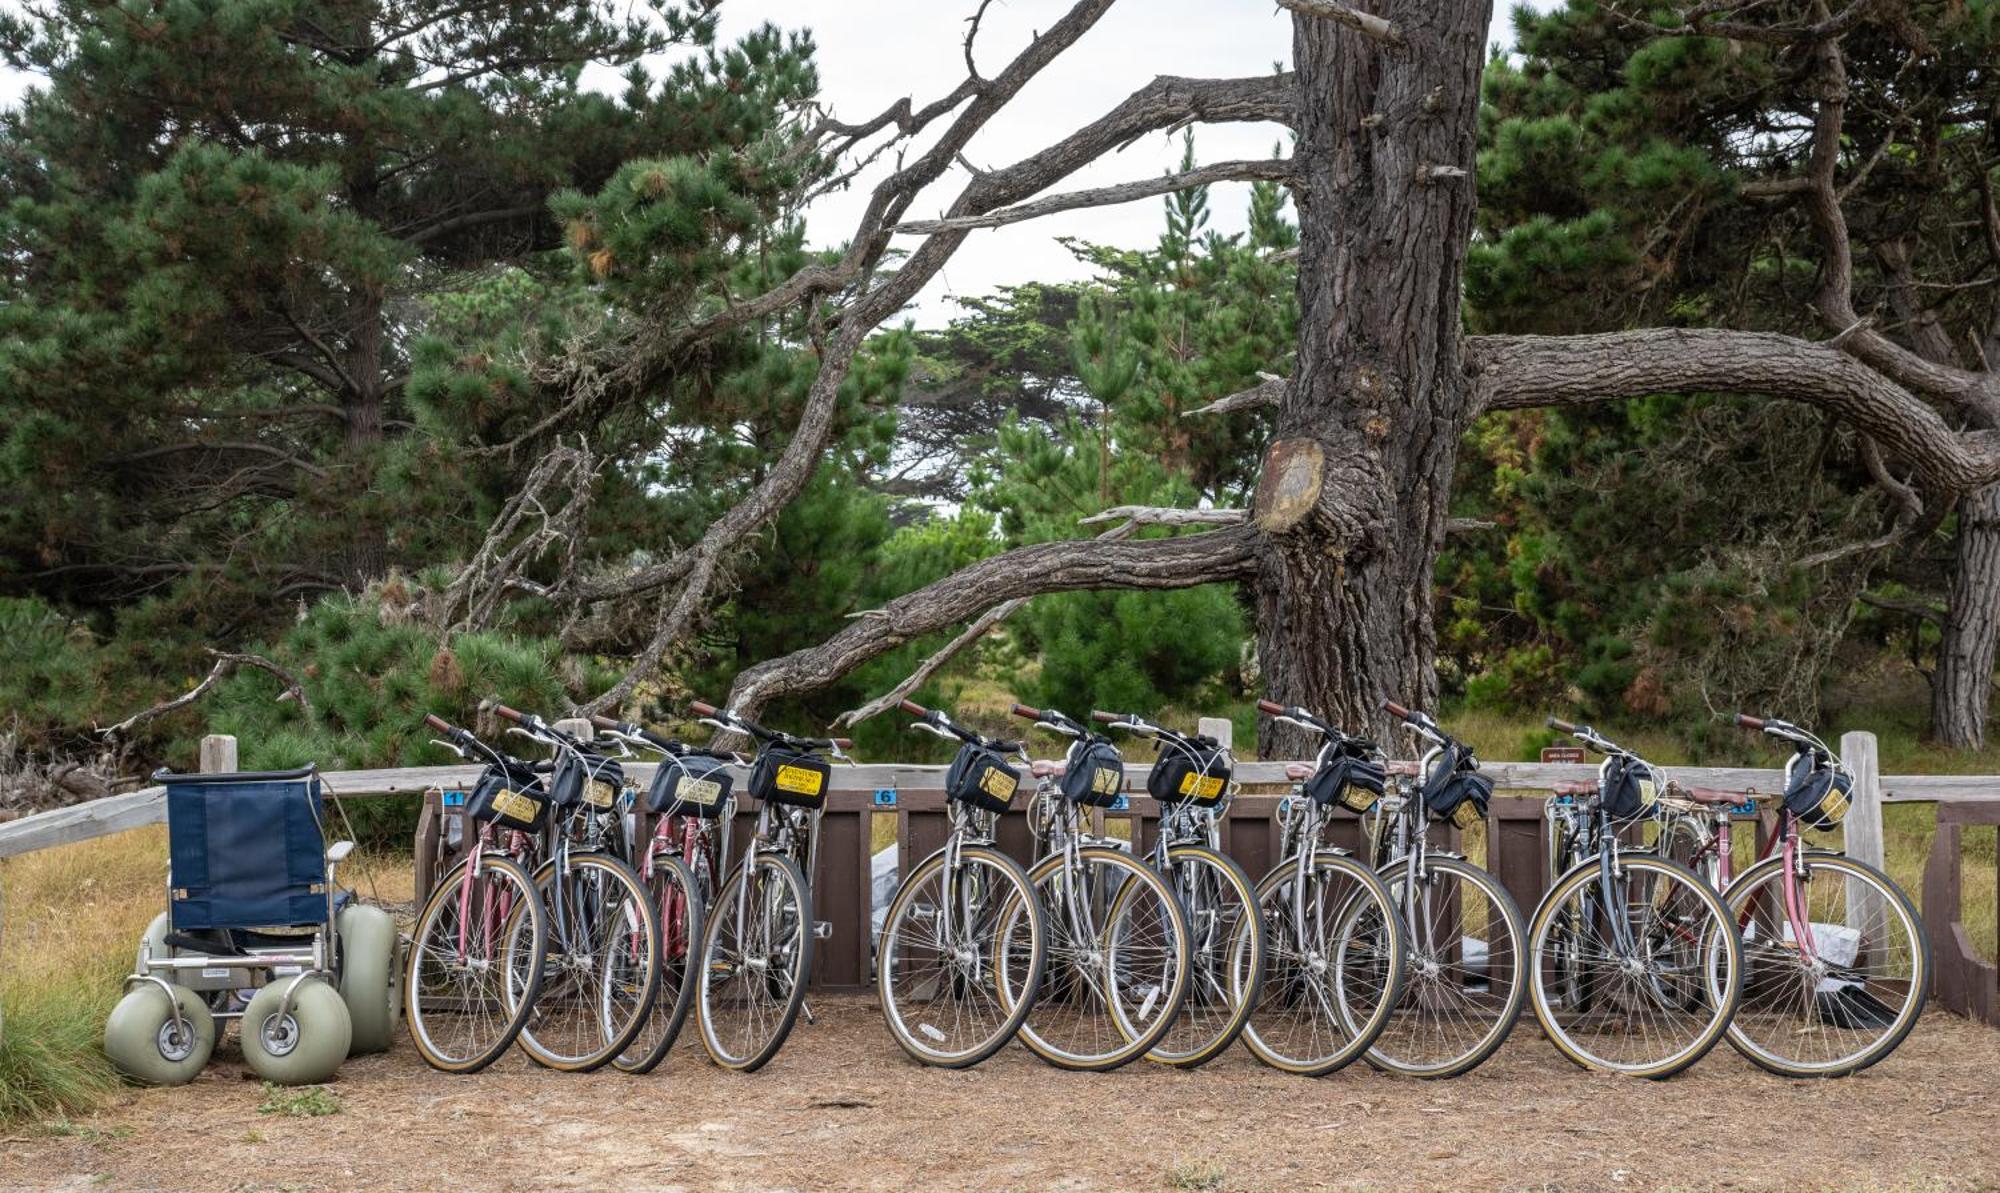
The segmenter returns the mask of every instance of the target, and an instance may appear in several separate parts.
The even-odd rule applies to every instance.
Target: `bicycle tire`
[[[496,1062],[515,1042],[538,995],[543,968],[541,958],[546,949],[546,925],[532,877],[518,864],[504,857],[490,856],[481,859],[482,876],[490,873],[509,884],[530,925],[527,945],[532,957],[518,968],[510,961],[470,967],[468,972],[492,974],[503,986],[516,971],[529,975],[529,985],[511,998],[504,988],[492,996],[479,995],[480,1006],[494,1004],[506,1011],[511,1000],[513,1008],[473,1044],[447,1051],[440,1043],[447,1009],[436,1004],[450,998],[449,991],[426,979],[426,961],[456,953],[456,924],[451,917],[470,858],[460,861],[432,889],[415,922],[403,980],[405,1022],[419,1054],[433,1069],[456,1074],[476,1073]],[[514,907],[507,908],[495,926],[497,940],[514,939],[505,926],[513,921]],[[466,989],[456,1000],[464,1006],[472,992]],[[446,939],[436,946],[431,938],[442,931]]]
[[[1285,887],[1299,871],[1299,858],[1283,861],[1258,884],[1258,901],[1268,939],[1267,962],[1260,998],[1241,1036],[1254,1056],[1267,1065],[1296,1075],[1319,1077],[1336,1071],[1364,1055],[1383,1031],[1401,995],[1407,963],[1407,937],[1387,887],[1371,867],[1343,853],[1323,849],[1313,854],[1311,873],[1337,872],[1353,883],[1353,889],[1334,894],[1333,916],[1322,913],[1314,918],[1346,925],[1339,943],[1345,961],[1345,937],[1371,908],[1381,927],[1372,930],[1387,937],[1356,953],[1357,963],[1365,957],[1381,982],[1369,1014],[1357,1017],[1334,1009],[1320,980],[1336,963],[1330,942],[1320,940],[1318,948],[1300,944]],[[1302,995],[1326,1010],[1324,1016],[1309,1007],[1305,1020],[1309,1022],[1308,1042],[1321,1039],[1320,1019],[1326,1019],[1325,1037],[1336,1046],[1307,1052],[1294,1043],[1295,1031],[1282,1030],[1288,1021],[1300,1021],[1289,1009]],[[1333,980],[1340,983],[1346,971],[1344,967]]]
[[[661,956],[659,988],[644,1026],[612,1063],[618,1070],[639,1076],[651,1072],[670,1054],[694,1002],[694,970],[690,962],[700,945],[704,913],[692,871],[680,858],[664,856],[653,858],[654,876],[643,880],[652,888],[652,904],[661,926]]]
[[[903,925],[916,926],[924,909],[920,901],[933,883],[943,887],[947,853],[941,849],[918,864],[904,880],[886,912],[877,953],[877,989],[886,1024],[896,1041],[911,1058],[934,1067],[961,1069],[983,1062],[1014,1038],[1033,1005],[1033,995],[1039,988],[1047,950],[1046,913],[1035,897],[1026,869],[1008,855],[988,846],[965,846],[958,852],[961,863],[989,867],[1007,882],[1006,892],[987,891],[985,902],[1000,901],[989,911],[991,942],[974,942],[975,956],[966,957],[963,943],[955,957],[940,965],[927,957],[924,941],[903,942]],[[989,999],[999,1012],[997,1020],[973,1028],[974,1038],[955,1049],[943,1046],[961,1033],[937,1026],[943,1015],[919,1016],[917,1003],[927,987],[929,1008],[950,1004],[953,1029],[966,1022],[960,1008],[977,999]],[[1019,953],[1004,946],[999,934],[1024,925],[1029,939],[1020,974],[1011,978],[996,968]],[[929,922],[936,924],[945,895],[941,890],[930,908]],[[1008,1003],[1008,989],[1026,992]],[[935,939],[929,949],[940,951]],[[1025,921],[1016,912],[1026,910]]]
[[[715,1065],[740,1072],[754,1072],[768,1064],[785,1042],[802,1007],[811,965],[813,912],[811,893],[795,861],[777,852],[761,852],[734,869],[709,908],[703,931],[697,1009],[703,1044]],[[743,940],[742,927],[727,935],[737,919],[762,921],[756,931],[764,939],[771,937],[771,922],[784,914],[771,906],[774,894],[789,903],[794,924],[790,932],[782,935],[782,971],[770,971],[767,957],[749,965],[727,961],[725,944]],[[723,1026],[723,1011],[740,993],[756,1011],[751,1030],[739,1033]],[[779,886],[752,890],[748,899],[760,906],[746,910],[737,892],[754,876],[768,873]],[[718,978],[731,984],[729,989],[718,988]],[[753,975],[746,980],[733,981],[747,972]],[[771,947],[759,940],[758,948]]]
[[[1224,911],[1191,905],[1176,875],[1163,876],[1180,899],[1189,923],[1191,968],[1189,989],[1180,1011],[1160,1043],[1147,1053],[1148,1060],[1172,1067],[1193,1069],[1221,1054],[1239,1039],[1256,1004],[1264,973],[1265,935],[1254,886],[1235,860],[1205,845],[1170,846],[1168,858],[1170,868],[1183,865],[1202,866],[1231,893],[1242,910],[1232,923],[1222,924]],[[1216,1006],[1220,1002],[1221,1014],[1191,1014],[1191,1008]]]
[[[1440,1060],[1428,1063],[1411,1059],[1398,1031],[1399,1022],[1413,1018],[1424,1004],[1443,1005],[1451,982],[1450,965],[1428,955],[1425,933],[1417,930],[1405,915],[1404,928],[1409,937],[1409,972],[1400,1001],[1386,1029],[1364,1056],[1372,1068],[1430,1079],[1459,1076],[1481,1064],[1505,1043],[1520,1015],[1527,996],[1527,973],[1524,960],[1525,923],[1516,902],[1491,873],[1464,859],[1431,854],[1422,863],[1432,872],[1454,873],[1481,890],[1489,905],[1483,969],[1490,988],[1496,966],[1504,966],[1509,984],[1490,1027],[1482,1031],[1470,1047]],[[1395,897],[1404,874],[1404,861],[1386,863],[1378,872]],[[1509,943],[1499,948],[1493,936],[1490,915],[1500,915],[1500,930]],[[1456,984],[1470,985],[1470,965]]]
[[[614,883],[619,902],[612,916],[624,923],[605,934],[603,947],[608,959],[621,951],[611,943],[621,929],[627,937],[625,956],[616,970],[608,963],[598,969],[594,961],[577,961],[578,954],[593,955],[599,946],[592,940],[600,926],[597,922],[566,924],[567,900],[561,906],[550,897],[559,862],[551,857],[535,871],[536,886],[550,925],[541,989],[516,1042],[538,1065],[561,1072],[590,1072],[612,1062],[644,1026],[658,988],[660,930],[657,915],[646,896],[644,885],[623,859],[595,850],[568,853],[568,877]],[[625,988],[629,1008],[622,1013],[622,1022],[611,1022],[604,1005],[606,984],[616,981]],[[574,1025],[579,1019],[595,1026],[595,1046],[562,1051],[553,1042],[560,1033],[572,1036],[563,1043],[581,1045],[592,1033]],[[551,961],[562,976],[552,990],[548,978]],[[606,918],[602,911],[590,911],[591,922]],[[587,892],[577,898],[594,897],[602,892]]]

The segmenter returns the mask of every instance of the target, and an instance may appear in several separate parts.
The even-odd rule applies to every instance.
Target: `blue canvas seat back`
[[[197,775],[155,774],[154,779],[166,787],[170,853],[170,913],[175,930],[321,925],[328,919],[325,852],[320,782],[312,767],[296,771]]]

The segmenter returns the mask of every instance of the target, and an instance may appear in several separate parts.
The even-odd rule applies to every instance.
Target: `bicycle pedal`
[[[830,921],[821,921],[815,920],[813,924],[813,936],[817,941],[831,938],[833,926]]]

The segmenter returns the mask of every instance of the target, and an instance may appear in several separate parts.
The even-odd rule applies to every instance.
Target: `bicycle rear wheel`
[[[1402,916],[1409,939],[1408,973],[1403,993],[1387,1026],[1365,1056],[1371,1066],[1419,1077],[1451,1077],[1467,1072],[1492,1055],[1509,1036],[1526,996],[1527,975],[1522,944],[1525,933],[1520,911],[1508,892],[1484,869],[1455,857],[1427,856],[1413,885],[1405,861],[1391,862],[1380,872]]]
[[[464,874],[472,859],[460,862],[434,887],[418,916],[404,976],[405,1019],[418,1052],[431,1067],[451,1073],[474,1073],[492,1065],[515,1041],[539,993],[546,939],[545,919],[532,879],[522,867],[509,859],[483,857],[468,889]],[[510,992],[508,982],[519,975],[524,985]]]
[[[1032,995],[1039,985],[1046,952],[1046,917],[1020,864],[989,846],[962,847],[954,873],[942,851],[919,863],[903,883],[887,911],[877,956],[877,987],[891,1036],[916,1060],[939,1067],[964,1068],[987,1059],[1013,1037],[1032,1006]],[[1006,999],[1008,982],[1031,997]],[[997,968],[1010,962],[1019,968],[1010,979]],[[1003,931],[1019,934],[1010,942],[1002,939]]]
[[[574,852],[561,871],[553,858],[536,872],[536,885],[548,917],[548,942],[540,989],[518,1041],[536,1063],[559,1071],[586,1072],[603,1066],[620,1054],[643,1027],[657,993],[660,967],[660,923],[643,885],[623,860],[597,852]]]
[[[1598,862],[1586,862],[1560,878],[1539,904],[1530,927],[1530,996],[1544,1032],[1565,1056],[1586,1068],[1648,1078],[1670,1077],[1696,1062],[1722,1038],[1741,994],[1742,957],[1738,934],[1719,896],[1684,866],[1648,854],[1619,857],[1608,903]]]
[[[1258,902],[1269,946],[1262,990],[1242,1035],[1248,1047],[1265,1064],[1300,1075],[1321,1076],[1345,1066],[1365,1053],[1385,1028],[1403,988],[1407,940],[1387,887],[1368,866],[1343,854],[1323,850],[1312,857],[1303,888],[1297,888],[1300,866],[1296,859],[1281,863],[1258,886]]]
[[[1011,921],[1027,913],[1025,903],[1016,903],[1003,919],[1002,943],[1010,953],[1001,964],[1003,1004],[1012,1007],[1034,999],[1018,1035],[1046,1063],[1074,1071],[1109,1071],[1143,1056],[1163,1039],[1183,1004],[1189,983],[1190,939],[1184,910],[1158,873],[1119,850],[1105,847],[1080,848],[1073,871],[1062,853],[1049,856],[1028,873],[1047,918],[1047,962],[1038,988],[1014,982],[1026,970],[1010,952],[1019,933]]]
[[[671,1049],[693,1004],[694,987],[691,960],[699,946],[703,917],[701,902],[692,871],[680,859],[662,855],[652,859],[652,872],[645,880],[651,903],[660,922],[662,952],[658,992],[640,1030],[613,1063],[619,1070],[642,1075],[658,1066]]]
[[[1922,922],[1906,896],[1879,869],[1846,857],[1807,854],[1794,886],[1805,942],[1787,911],[1784,858],[1772,856],[1744,873],[1727,891],[1726,900],[1744,938],[1744,995],[1727,1034],[1732,1045],[1751,1061],[1776,1074],[1801,1077],[1836,1077],[1854,1073],[1888,1056],[1913,1029],[1927,997],[1930,957]]]
[[[709,908],[702,940],[697,1007],[704,1046],[716,1065],[743,1072],[754,1072],[769,1062],[786,1040],[802,1006],[810,969],[813,928],[811,894],[795,861],[781,853],[756,853],[732,873]]]

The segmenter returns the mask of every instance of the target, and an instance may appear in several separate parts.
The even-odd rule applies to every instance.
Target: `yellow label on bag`
[[[722,794],[721,784],[712,780],[688,778],[682,781],[676,789],[676,798],[681,802],[707,807],[718,803]]]
[[[601,780],[593,779],[587,781],[584,788],[584,800],[592,806],[602,808],[610,808],[615,800],[616,790],[610,783]]]
[[[1818,813],[1823,820],[1830,825],[1837,824],[1843,820],[1851,801],[1849,793],[1843,791],[1836,785],[1831,785],[1827,794],[1818,804]]]
[[[496,814],[509,819],[526,823],[532,822],[540,812],[540,802],[510,788],[502,788],[492,797],[492,805]]]
[[[1122,782],[1122,773],[1118,768],[1108,767],[1099,767],[1094,770],[1090,789],[1093,794],[1100,796],[1111,796],[1117,794]]]
[[[1018,781],[1006,772],[997,768],[988,768],[980,780],[980,788],[987,794],[1004,803],[1010,802],[1018,787]]]
[[[820,793],[824,778],[820,771],[804,767],[785,765],[778,767],[773,784],[780,790],[795,794],[815,796]]]
[[[1178,791],[1181,796],[1206,801],[1218,798],[1222,792],[1224,785],[1224,780],[1218,777],[1211,777],[1190,771],[1182,780]]]
[[[1648,778],[1639,778],[1636,784],[1639,794],[1639,807],[1644,808],[1653,806],[1656,802],[1658,797],[1654,783]]]

